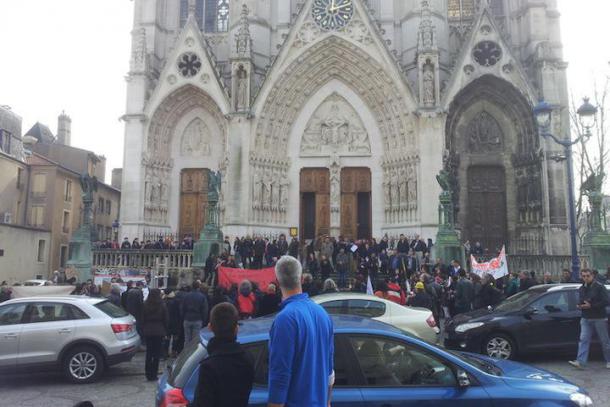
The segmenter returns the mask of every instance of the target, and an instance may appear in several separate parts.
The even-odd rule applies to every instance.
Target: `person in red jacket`
[[[239,312],[240,319],[246,319],[253,318],[256,313],[256,298],[253,292],[251,281],[245,280],[240,283],[240,284],[236,302],[237,308]]]

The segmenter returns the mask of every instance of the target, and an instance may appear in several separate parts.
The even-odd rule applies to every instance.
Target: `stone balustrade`
[[[92,266],[95,268],[153,268],[158,267],[170,270],[190,270],[192,266],[193,256],[192,250],[126,250],[104,249],[94,249],[92,252]]]
[[[551,255],[526,255],[521,254],[517,255],[506,255],[510,272],[517,272],[525,270],[530,271],[535,271],[537,275],[541,277],[544,273],[549,272],[555,280],[559,281],[563,269],[571,269],[571,256]],[[588,256],[580,256],[581,268],[589,267],[590,263],[590,260]]]

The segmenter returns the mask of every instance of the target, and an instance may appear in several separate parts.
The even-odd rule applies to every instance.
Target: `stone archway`
[[[480,241],[492,253],[504,244],[510,247],[524,232],[541,237],[544,211],[542,161],[538,154],[539,144],[530,104],[524,96],[510,84],[494,76],[484,76],[469,85],[458,94],[451,105],[446,126],[446,145],[449,153],[445,159],[445,166],[453,176],[453,198],[456,210],[457,226],[461,229],[463,240]]]
[[[297,180],[300,169],[309,167],[316,168],[324,167],[332,169],[333,156],[347,156],[346,162],[341,162],[340,166],[368,166],[372,172],[374,208],[375,230],[378,234],[387,223],[406,224],[417,219],[417,175],[419,168],[418,141],[416,135],[416,122],[410,112],[414,109],[408,87],[388,73],[388,69],[360,48],[338,37],[330,37],[306,50],[277,77],[274,84],[256,109],[257,119],[254,136],[250,146],[250,164],[255,184],[268,175],[269,183],[278,182],[283,179]],[[320,144],[322,138],[309,140],[307,130],[312,111],[303,120],[305,107],[318,94],[333,86],[344,89],[351,96],[340,95],[351,103],[356,100],[363,106],[355,111],[360,115],[364,110],[371,118],[369,125],[375,128],[376,142],[361,132],[357,147],[333,154],[326,141]],[[299,206],[299,185],[286,184],[288,201],[284,207],[281,201],[277,211],[273,211],[273,205],[266,204],[272,210],[266,210],[264,205],[253,199],[251,220],[256,223],[269,222],[282,227],[286,221],[299,216],[288,216],[291,207]],[[396,202],[396,219],[389,218],[391,202],[386,199],[384,180],[391,178],[393,173],[397,184],[411,183],[414,191],[400,203]],[[337,123],[326,123],[327,138],[344,136],[339,117]],[[409,172],[415,178],[409,181],[398,176]],[[347,162],[362,155],[367,162]],[[335,228],[340,228],[340,221],[334,221]],[[314,110],[323,103],[320,99]],[[305,134],[305,143],[300,142]],[[326,98],[333,92],[327,92]]]
[[[152,115],[147,134],[146,147],[142,162],[145,182],[144,220],[151,225],[160,226],[175,232],[186,227],[181,221],[182,194],[181,175],[183,169],[194,168],[203,168],[220,169],[225,164],[227,132],[226,120],[219,107],[207,93],[191,85],[187,85],[177,90],[164,99]]]

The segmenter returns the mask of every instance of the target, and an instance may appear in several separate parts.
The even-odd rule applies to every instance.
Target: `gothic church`
[[[303,240],[323,234],[359,239],[404,233],[434,238],[439,223],[439,186],[434,177],[444,168],[451,175],[456,227],[464,240],[479,241],[491,249],[507,244],[513,252],[563,254],[567,252],[567,200],[565,167],[545,158],[557,148],[539,138],[531,108],[542,98],[558,107],[555,134],[566,134],[569,127],[566,70],[560,38],[560,17],[555,0],[135,0],[132,54],[128,79],[121,212],[121,235],[133,238],[150,232],[197,236],[205,222],[208,171],[222,172],[220,215],[223,232],[230,236],[251,234],[274,235],[296,229]]]

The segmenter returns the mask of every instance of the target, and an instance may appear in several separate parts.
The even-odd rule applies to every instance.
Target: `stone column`
[[[330,179],[330,236],[339,236],[341,232],[341,178],[340,180],[341,170],[340,158],[336,155],[331,156],[329,165]]]

